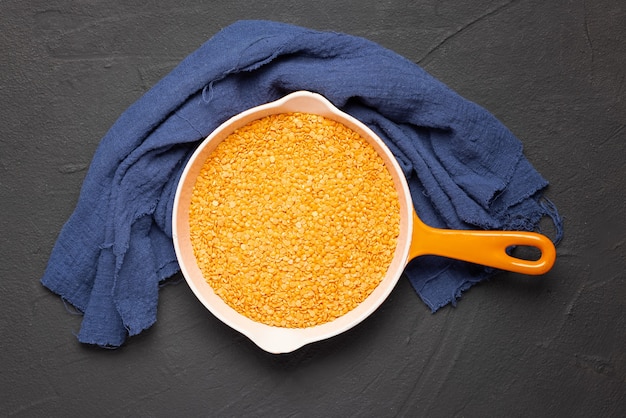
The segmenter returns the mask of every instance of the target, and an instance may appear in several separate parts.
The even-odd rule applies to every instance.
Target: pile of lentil
[[[205,162],[194,187],[190,209],[191,238],[196,259],[205,279],[219,296],[235,310],[255,321],[275,326],[293,328],[308,327],[331,321],[353,309],[367,297],[382,280],[393,258],[399,232],[399,202],[392,178],[379,155],[360,135],[342,124],[321,116],[304,113],[283,113],[259,119],[237,130],[220,143]]]

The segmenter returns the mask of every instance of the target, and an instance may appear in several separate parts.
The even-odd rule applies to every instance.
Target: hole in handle
[[[539,248],[532,246],[516,245],[518,246],[510,246],[506,248],[506,253],[510,256],[521,260],[530,261],[537,261],[541,258],[542,254],[541,250]]]

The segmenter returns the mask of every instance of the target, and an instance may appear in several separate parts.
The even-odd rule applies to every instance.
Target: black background
[[[626,116],[626,3],[622,0],[356,1],[217,1],[184,0],[146,1],[9,0],[0,2],[0,226],[2,233],[0,271],[0,415],[5,416],[361,416],[595,416],[622,416],[626,408],[625,164]],[[556,203],[565,220],[565,234],[554,270],[540,278],[505,273],[466,292],[456,307],[449,306],[432,315],[403,278],[379,311],[351,331],[287,355],[269,355],[210,315],[183,283],[161,289],[157,324],[116,351],[80,345],[74,336],[81,318],[69,313],[61,301],[38,283],[57,235],[74,208],[84,176],[99,140],[123,111],[186,56],[222,28],[239,19],[269,19],[366,37],[411,59],[461,94],[490,110],[519,137],[531,162],[551,183],[547,196]]]

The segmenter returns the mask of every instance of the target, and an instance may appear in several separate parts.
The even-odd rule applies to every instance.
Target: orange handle
[[[544,274],[552,268],[556,258],[556,251],[554,245],[550,239],[543,235],[531,232],[504,231],[460,230],[450,230],[433,228],[423,223],[414,212],[413,217],[413,226],[411,246],[409,252],[409,261],[420,255],[438,255],[519,273],[531,275],[537,275]],[[524,246],[535,247],[541,251],[541,257],[537,260],[526,260],[510,256],[506,253],[506,249],[512,246]]]

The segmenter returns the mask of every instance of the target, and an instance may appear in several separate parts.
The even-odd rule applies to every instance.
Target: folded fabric
[[[77,338],[84,343],[115,348],[156,321],[159,284],[179,271],[171,236],[171,214],[176,185],[186,161],[200,141],[225,120],[246,109],[277,99],[297,89],[320,93],[344,111],[363,121],[382,137],[397,158],[410,185],[416,210],[425,222],[435,227],[534,230],[543,216],[552,216],[560,235],[560,220],[554,207],[545,204],[540,194],[548,184],[523,156],[521,142],[486,110],[463,98],[410,61],[368,40],[340,33],[322,32],[270,21],[240,21],[224,29],[193,53],[121,115],[100,143],[82,187],[77,207],[63,228],[54,247],[41,283],[85,314]],[[437,257],[421,257],[411,262],[404,272],[422,299],[433,311],[456,300],[463,290],[495,273],[492,269]]]

